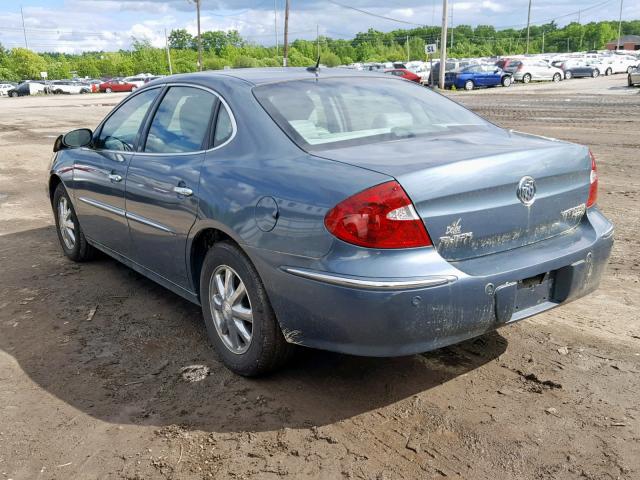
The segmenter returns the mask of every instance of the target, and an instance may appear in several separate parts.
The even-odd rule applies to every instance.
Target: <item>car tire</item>
[[[511,76],[504,76],[501,81],[501,83],[503,87],[507,87],[511,86],[512,82],[512,80]]]
[[[205,257],[201,271],[200,282],[200,296],[203,315],[209,338],[223,364],[236,374],[249,377],[261,375],[274,371],[287,361],[293,350],[293,346],[286,341],[270,303],[265,289],[257,271],[248,258],[234,243],[223,241],[215,244],[209,250]],[[238,289],[242,292],[234,299],[234,294]]]
[[[531,74],[527,73],[522,78],[523,83],[527,84],[531,82],[532,78]]]
[[[555,73],[552,78],[553,82],[556,83],[560,82],[561,81],[561,77],[560,73]]]
[[[13,92],[9,92],[9,97],[10,97],[14,98],[18,96],[18,94],[17,93],[12,91]]]
[[[96,249],[87,242],[79,223],[73,206],[64,185],[60,183],[55,190],[52,203],[59,242],[65,255],[72,260],[76,262],[84,262],[90,260],[95,257]]]
[[[106,88],[105,91],[107,93],[112,93],[112,89],[110,88]]]
[[[594,69],[594,71],[592,73],[592,78],[596,78],[600,76],[600,71],[598,69]]]
[[[613,69],[609,68],[605,71],[605,76],[609,76],[612,75],[612,70]]]
[[[133,86],[131,89],[131,92],[133,92],[137,90],[138,88],[137,86]]]
[[[633,66],[629,66],[627,69],[627,73],[630,74],[633,72],[634,68]]]
[[[475,85],[473,81],[471,80],[467,80],[464,85],[464,89],[468,91],[470,91],[474,89],[475,87]]]
[[[565,74],[565,79],[567,79],[567,80],[572,78],[572,72],[570,71],[566,71]]]

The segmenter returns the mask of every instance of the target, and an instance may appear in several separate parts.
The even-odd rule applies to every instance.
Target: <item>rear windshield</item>
[[[288,81],[255,87],[254,95],[275,121],[298,145],[307,150],[333,148],[382,142],[424,136],[445,135],[451,133],[492,129],[496,127],[454,102],[415,83],[391,78],[365,78],[361,77],[339,78],[335,78]]]

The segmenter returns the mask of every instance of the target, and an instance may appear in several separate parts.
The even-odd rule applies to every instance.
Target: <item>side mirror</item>
[[[77,129],[69,132],[63,136],[62,135],[57,138],[54,143],[54,152],[67,148],[78,148],[87,146],[91,144],[93,133],[90,129],[83,128],[81,129]]]

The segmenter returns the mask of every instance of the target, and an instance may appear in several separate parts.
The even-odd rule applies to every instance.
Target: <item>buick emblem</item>
[[[536,194],[536,187],[535,180],[529,176],[524,176],[519,182],[517,189],[517,196],[521,203],[526,206],[530,206],[534,203]]]

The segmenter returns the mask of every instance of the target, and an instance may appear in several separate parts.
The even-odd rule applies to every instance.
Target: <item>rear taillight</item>
[[[352,196],[341,202],[328,212],[325,218],[325,225],[329,232],[338,238],[348,243],[370,248],[406,248],[432,246],[431,240],[422,221],[416,211],[411,201],[398,182],[390,181],[365,190]]]
[[[596,204],[597,199],[598,189],[598,180],[597,169],[594,154],[589,150],[589,154],[591,161],[590,185],[589,194],[587,202],[587,208],[592,206]]]

